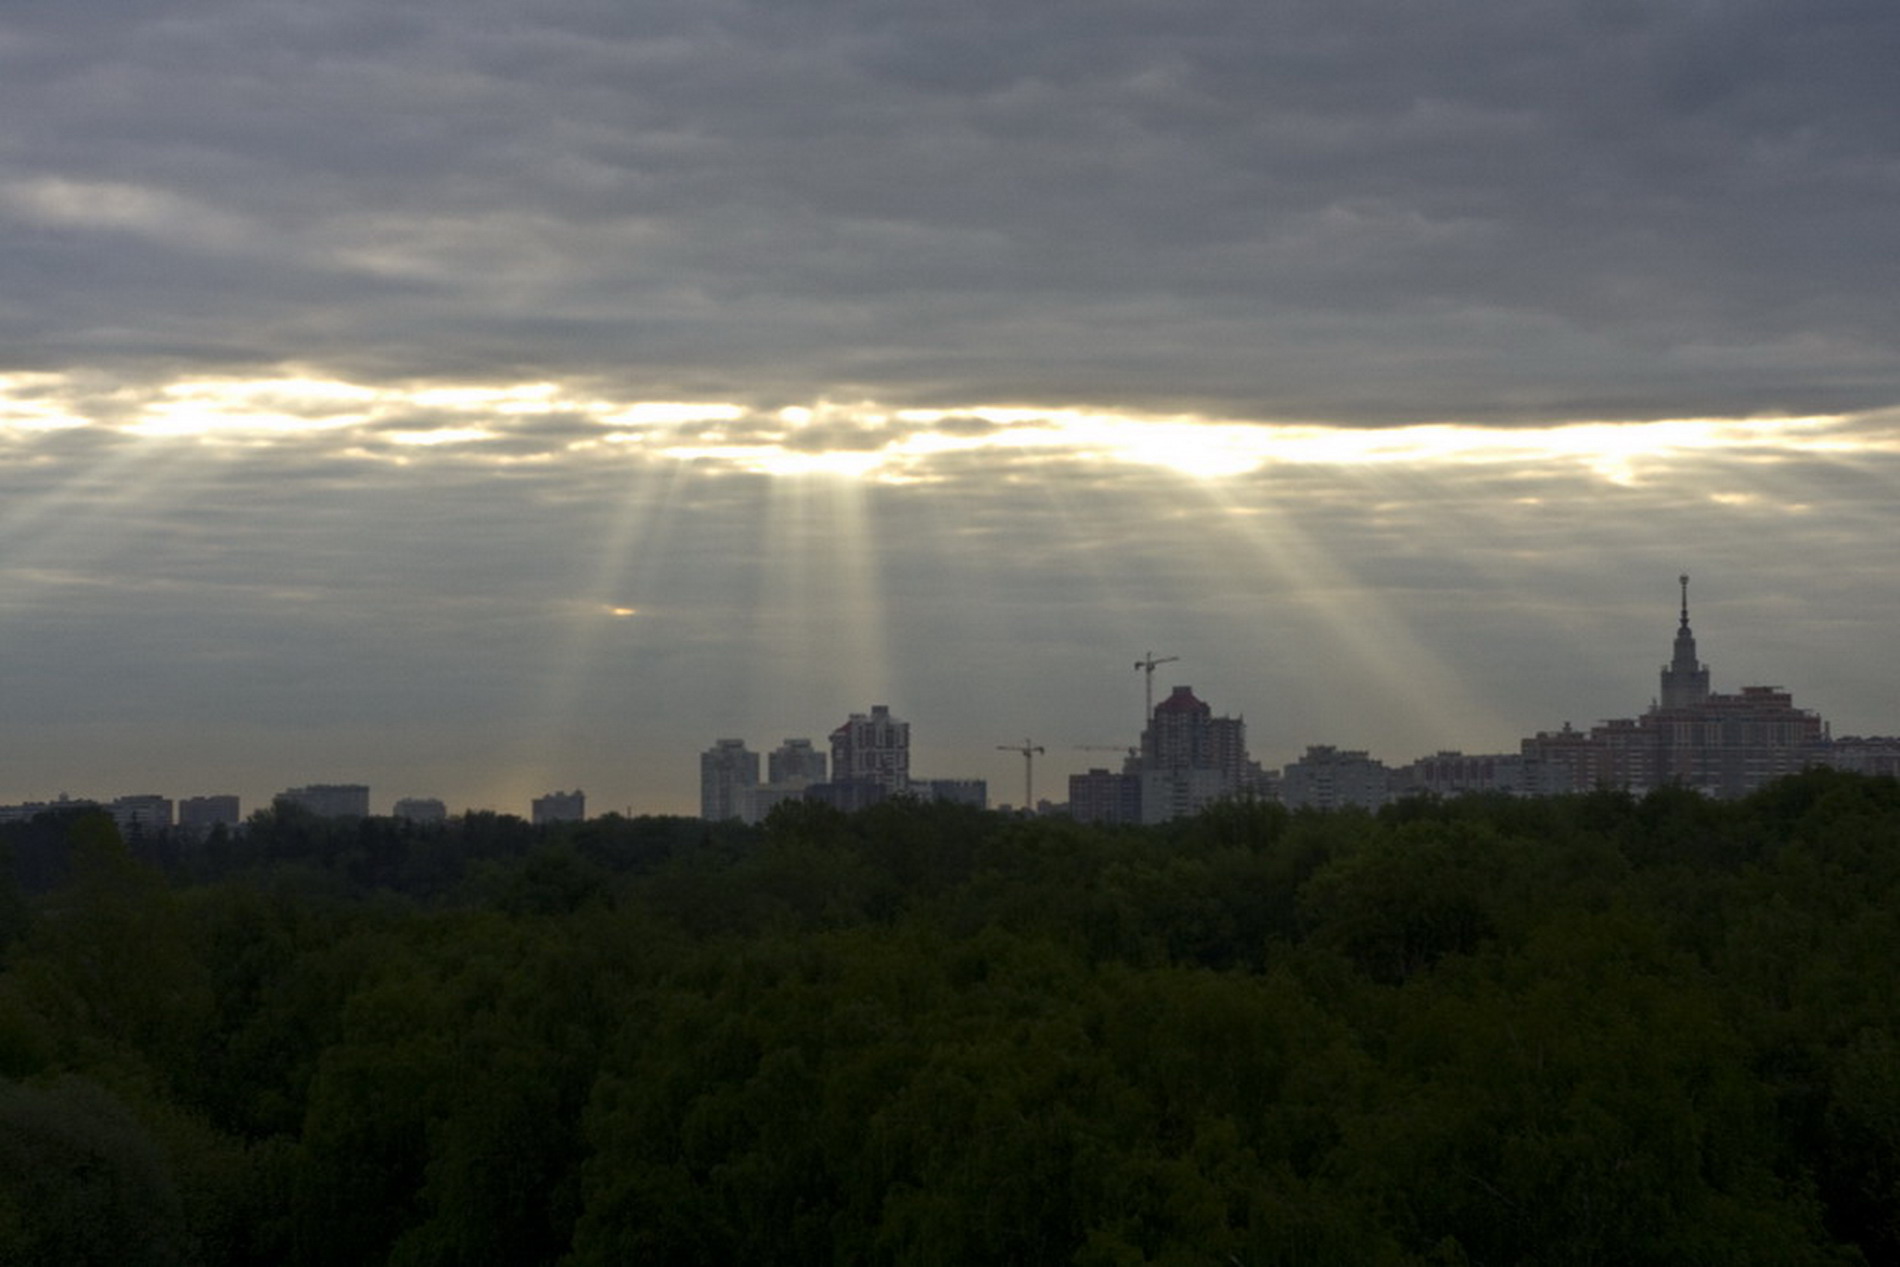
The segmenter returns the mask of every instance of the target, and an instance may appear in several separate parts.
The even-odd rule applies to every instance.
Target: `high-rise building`
[[[1210,706],[1195,696],[1190,686],[1175,686],[1168,697],[1155,706],[1141,740],[1134,772],[1139,788],[1140,821],[1152,824],[1190,815],[1218,801],[1250,792],[1255,768],[1247,757],[1244,719],[1213,715]]]
[[[874,705],[870,714],[854,713],[830,734],[830,780],[809,785],[805,797],[850,813],[911,791],[909,740],[909,724],[892,716],[887,705]]]
[[[854,713],[830,735],[831,757],[831,781],[835,783],[865,783],[875,785],[890,795],[908,790],[910,779],[909,724],[892,716],[888,705],[874,705],[869,715]]]
[[[536,826],[566,822],[579,822],[585,820],[585,794],[577,787],[573,792],[556,791],[531,799],[531,822]]]
[[[1212,718],[1210,706],[1196,697],[1190,686],[1175,686],[1168,697],[1154,708],[1141,739],[1140,760],[1143,770],[1197,767],[1211,765],[1209,734]]]
[[[748,793],[758,785],[760,761],[758,754],[747,749],[742,739],[722,738],[700,756],[701,818],[710,821],[748,818],[752,811],[748,801]]]
[[[365,785],[339,785],[316,784],[286,789],[273,800],[289,802],[319,817],[367,817],[369,813],[369,788]]]
[[[767,775],[769,784],[785,786],[801,786],[825,781],[827,776],[827,754],[817,748],[809,738],[787,738],[767,758]]]

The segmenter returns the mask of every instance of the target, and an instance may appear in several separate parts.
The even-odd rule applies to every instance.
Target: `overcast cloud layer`
[[[1900,10],[1884,0],[1526,3],[1522,0],[1142,3],[894,3],[258,2],[64,5],[0,20],[2,338],[14,363],[156,378],[302,361],[354,379],[604,377],[648,398],[1115,404],[1255,417],[1342,419],[1637,417],[1872,408],[1898,399],[1896,338]]]
[[[915,723],[924,773],[987,774],[1011,797],[1018,763],[997,742],[1128,743],[1140,714],[1129,662],[1152,645],[1281,762],[1306,742],[1344,742],[1401,761],[1433,746],[1508,746],[1530,729],[1641,709],[1668,644],[1677,571],[1705,578],[1704,650],[1722,687],[1774,680],[1848,730],[1900,730],[1891,658],[1899,513],[1900,9],[1887,0],[1086,3],[228,2],[110,5],[83,0],[0,15],[0,801],[72,791],[246,792],[328,777],[500,805],[582,780],[605,807],[691,809],[695,753],[723,733],[768,746],[886,700]],[[1391,434],[1386,451],[1327,431]]]

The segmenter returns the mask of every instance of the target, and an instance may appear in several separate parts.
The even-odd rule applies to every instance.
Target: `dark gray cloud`
[[[352,378],[597,376],[662,397],[1076,402],[1359,421],[1433,417],[1643,416],[1874,407],[1892,402],[1899,95],[1883,56],[1900,38],[1900,16],[1881,3],[1324,4],[772,5],[360,4],[48,6],[1,27],[0,332],[18,363],[155,376],[298,361]]]

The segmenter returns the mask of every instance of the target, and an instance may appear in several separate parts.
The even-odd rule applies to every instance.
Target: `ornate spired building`
[[[1681,590],[1681,606],[1679,627],[1675,637],[1672,660],[1661,672],[1660,708],[1668,710],[1698,707],[1710,696],[1710,675],[1708,667],[1698,662],[1695,640],[1689,621],[1687,598],[1688,575],[1684,574],[1679,579]]]
[[[1682,785],[1719,797],[1741,796],[1771,780],[1813,765],[1830,764],[1830,744],[1826,724],[1813,712],[1794,707],[1790,693],[1774,686],[1751,686],[1734,695],[1711,692],[1709,667],[1700,663],[1689,620],[1686,575],[1680,578],[1682,600],[1672,659],[1661,671],[1659,700],[1640,718],[1609,720],[1584,733],[1570,729],[1542,733],[1521,743],[1524,757],[1540,760],[1550,771],[1567,771],[1571,790],[1608,787],[1642,791],[1666,785]]]

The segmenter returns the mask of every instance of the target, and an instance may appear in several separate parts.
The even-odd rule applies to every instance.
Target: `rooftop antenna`
[[[1156,657],[1150,649],[1143,658],[1135,662],[1134,669],[1146,671],[1146,681],[1145,710],[1143,723],[1144,729],[1152,717],[1154,709],[1153,700],[1153,678],[1155,668],[1162,664],[1179,661],[1179,656]]]
[[[1035,803],[1033,797],[1033,763],[1034,755],[1044,753],[1046,749],[1026,738],[1022,745],[996,745],[999,750],[1018,752],[1023,755],[1025,762],[1025,789],[1024,810],[1032,815],[1035,811]]]

